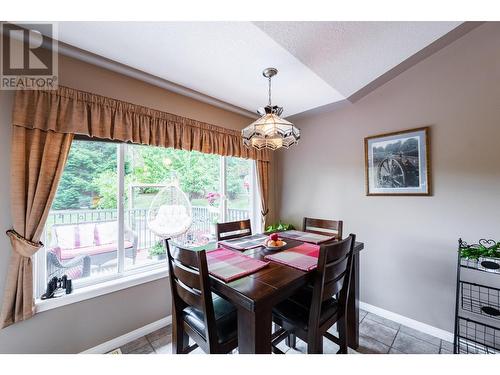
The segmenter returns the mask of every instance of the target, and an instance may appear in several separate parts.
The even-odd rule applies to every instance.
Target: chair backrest
[[[324,301],[336,295],[338,296],[339,312],[345,314],[345,310],[347,305],[347,299],[349,292],[350,276],[352,265],[352,257],[356,235],[350,234],[347,238],[341,241],[331,241],[321,245],[317,268],[315,274],[309,321],[311,327],[318,324],[321,311],[321,306]]]
[[[237,221],[222,223],[217,223],[217,241],[226,240],[247,236],[252,234],[250,218],[245,220]]]
[[[336,240],[342,240],[343,221],[329,220],[304,217],[303,222],[303,231],[313,233],[330,236],[335,234]]]
[[[165,244],[167,251],[169,269],[169,273],[172,295],[174,312],[177,319],[182,319],[182,310],[189,306],[191,306],[203,312],[205,320],[205,338],[198,337],[206,342],[210,346],[216,345],[217,341],[216,325],[213,306],[207,262],[205,250],[197,251],[187,249],[177,246],[170,247],[169,240],[165,240]]]

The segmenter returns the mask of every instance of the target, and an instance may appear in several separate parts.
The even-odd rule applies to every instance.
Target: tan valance
[[[230,156],[269,161],[268,151],[264,150],[260,151],[247,148],[243,144],[240,131],[229,129],[114,99],[65,87],[61,87],[57,90],[39,91],[17,91],[13,111],[13,125],[32,129],[49,130],[59,133],[74,134],[133,143],[174,148]]]

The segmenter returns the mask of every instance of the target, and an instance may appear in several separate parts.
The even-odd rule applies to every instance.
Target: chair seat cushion
[[[112,243],[110,244],[100,245],[98,246],[82,247],[70,249],[61,249],[60,254],[61,259],[64,260],[72,259],[78,256],[84,256],[88,255],[90,256],[95,255],[112,252],[117,252],[117,243]],[[134,246],[132,242],[128,241],[124,241],[124,248],[127,249],[131,248]]]
[[[237,334],[237,316],[235,307],[229,302],[217,295],[212,294],[215,319],[217,328],[218,342],[223,343],[231,339],[236,338]],[[189,306],[183,310],[183,318],[187,324],[199,333],[202,337],[206,338],[205,333],[205,325],[203,312],[195,307]]]
[[[311,305],[313,288],[309,286],[299,289],[296,293],[286,300],[277,305],[273,310],[273,317],[287,326],[286,329],[290,329],[290,327],[296,327],[305,331],[307,331],[308,327],[309,316]],[[320,317],[320,325],[337,314],[339,305],[336,299],[332,297],[322,302]]]

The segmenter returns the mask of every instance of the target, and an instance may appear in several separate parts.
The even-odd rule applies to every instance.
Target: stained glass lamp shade
[[[290,122],[280,117],[283,110],[283,107],[271,106],[271,78],[278,73],[275,68],[268,68],[264,70],[263,74],[269,81],[269,99],[268,104],[263,110],[258,111],[262,116],[254,122],[242,130],[242,136],[245,146],[249,147],[253,147],[257,149],[268,149],[275,150],[279,148],[288,148],[297,143],[300,138],[300,130]]]
[[[248,126],[242,131],[243,142],[248,147],[253,147],[257,149],[262,149],[267,148],[273,150],[280,148],[288,148],[297,143],[300,138],[300,131],[290,122],[273,113],[267,113]]]

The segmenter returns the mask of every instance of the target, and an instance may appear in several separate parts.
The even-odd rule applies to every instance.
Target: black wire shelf
[[[461,267],[467,268],[490,273],[500,274],[500,258],[481,258],[478,260],[470,260],[472,259],[461,258],[460,263]]]
[[[485,272],[500,274],[500,258],[481,256],[476,259],[472,259],[465,257],[460,257],[460,266],[465,268],[477,270]],[[484,249],[497,249],[497,242],[494,240],[489,240],[483,239],[479,240],[479,243],[470,245],[460,239],[459,242],[459,251],[461,255],[463,250],[464,251],[476,250],[481,248]]]
[[[458,317],[458,326],[457,339],[455,343],[455,353],[462,354],[500,354],[500,328],[494,327],[468,318]]]
[[[466,311],[500,320],[500,289],[492,287],[468,282],[464,281],[460,281],[461,293],[461,308]]]

